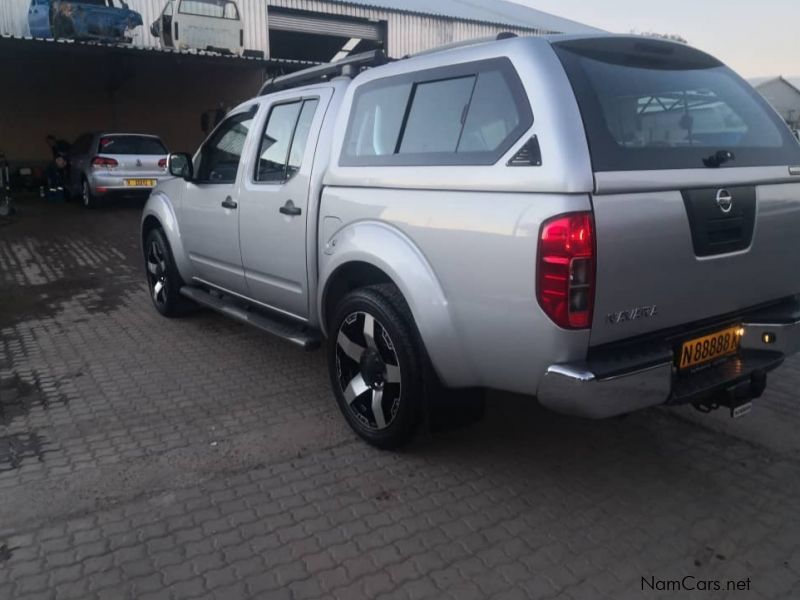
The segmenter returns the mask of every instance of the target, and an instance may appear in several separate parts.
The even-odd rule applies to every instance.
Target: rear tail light
[[[244,47],[244,33],[243,29],[240,29],[240,46]]]
[[[542,227],[539,243],[537,281],[537,298],[544,312],[559,326],[565,329],[585,329],[591,327],[595,290],[595,272],[596,262],[593,218],[589,211],[559,216],[546,222]]]
[[[158,166],[163,170],[165,170],[167,167],[167,159],[165,158],[163,158],[158,161]]]
[[[119,166],[118,161],[112,158],[97,156],[92,159],[91,163],[93,167],[98,167],[115,168]]]

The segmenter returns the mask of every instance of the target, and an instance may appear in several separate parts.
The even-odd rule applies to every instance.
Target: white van
[[[151,34],[160,40],[162,47],[181,49],[191,49],[210,50],[225,53],[242,55],[244,45],[244,33],[239,10],[234,0],[169,0],[158,19],[151,25]]]

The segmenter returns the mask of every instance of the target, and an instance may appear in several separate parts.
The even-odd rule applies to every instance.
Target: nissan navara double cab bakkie
[[[158,184],[145,207],[141,232],[148,284],[154,305],[165,316],[179,315],[188,302],[203,305],[307,348],[324,345],[333,393],[346,420],[369,443],[391,449],[409,441],[426,415],[445,398],[452,420],[473,409],[480,396],[473,390],[490,388],[535,396],[547,408],[574,415],[601,419],[659,405],[693,405],[705,411],[726,406],[739,416],[763,393],[769,373],[800,348],[800,258],[795,242],[800,226],[800,145],[773,109],[740,77],[713,57],[685,45],[631,35],[504,39],[474,43],[391,62],[374,53],[279,78],[230,113],[194,155],[172,154],[168,165],[174,179]]]

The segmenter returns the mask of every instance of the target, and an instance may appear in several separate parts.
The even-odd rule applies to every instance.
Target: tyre
[[[169,318],[181,316],[189,306],[191,302],[180,295],[180,289],[184,284],[175,264],[171,249],[164,233],[159,227],[151,230],[146,239],[144,248],[145,266],[150,297],[156,309],[162,315]]]
[[[410,310],[398,289],[392,285],[380,285],[354,290],[344,297],[336,309],[330,324],[330,333],[327,344],[327,355],[331,382],[339,407],[348,423],[357,434],[371,445],[387,450],[400,448],[412,440],[423,418],[426,393],[426,354],[418,335]]]
[[[92,193],[90,184],[86,178],[83,178],[81,186],[81,198],[82,206],[87,209],[93,209],[97,207],[97,200],[96,196]]]

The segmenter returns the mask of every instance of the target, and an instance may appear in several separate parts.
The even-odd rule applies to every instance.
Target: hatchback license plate
[[[681,370],[708,363],[717,359],[737,353],[739,349],[742,335],[741,327],[737,325],[721,331],[686,342],[682,345],[679,364]]]
[[[125,179],[124,184],[129,187],[151,187],[151,188],[156,186],[157,181],[153,179]]]

